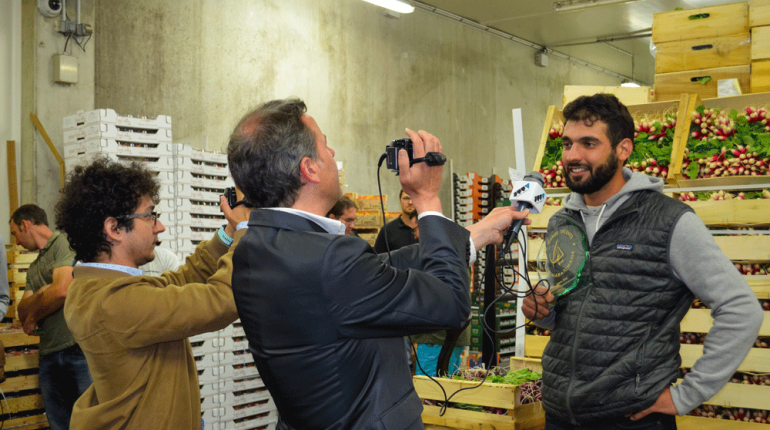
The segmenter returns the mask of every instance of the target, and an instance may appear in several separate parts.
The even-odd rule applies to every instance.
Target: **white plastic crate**
[[[155,210],[164,213],[170,212],[177,213],[190,213],[192,208],[191,202],[189,199],[179,198],[168,200],[170,199],[162,200],[156,205]]]
[[[256,416],[244,418],[238,420],[217,422],[210,423],[206,421],[205,428],[207,430],[275,430],[278,419],[276,411],[261,414]]]
[[[238,392],[221,392],[208,396],[202,397],[201,409],[205,411],[206,410],[228,406],[242,406],[270,399],[270,392],[265,388],[255,388],[255,389]]]
[[[193,214],[202,214],[219,215],[223,215],[223,213],[219,202],[197,200],[193,199],[188,199],[190,200],[185,200],[190,204],[189,212]]]
[[[248,349],[244,350],[237,350],[233,351],[233,363],[237,365],[241,365],[250,364],[254,363],[254,358],[250,351]]]
[[[191,229],[191,233],[190,239],[193,241],[199,241],[208,240],[212,239],[213,235],[217,232],[218,228],[193,227],[195,228],[190,227]]]
[[[264,387],[264,383],[261,378],[257,376],[252,378],[237,380],[230,379],[202,385],[200,389],[202,398],[222,393],[230,393],[238,391],[242,391],[256,389]]]
[[[96,139],[111,139],[125,142],[142,143],[172,143],[172,133],[170,129],[165,129],[145,130],[140,132],[133,129],[125,129],[114,124],[102,123],[97,123],[73,129],[63,131],[63,141],[65,144]]]
[[[198,376],[199,384],[205,384],[218,382],[224,380],[233,379],[234,377],[235,368],[230,365],[228,366],[220,366],[209,368],[198,369]]]
[[[68,130],[93,124],[100,123],[106,123],[141,129],[172,129],[172,120],[170,116],[160,115],[155,118],[124,116],[118,115],[113,109],[98,109],[90,111],[79,111],[73,115],[65,116],[63,120],[63,130]]]
[[[233,366],[233,354],[230,352],[215,352],[195,356],[196,367],[198,370],[202,369],[219,367],[225,365]]]
[[[214,176],[208,175],[192,174],[191,185],[197,187],[206,188],[212,190],[218,190],[215,192],[223,193],[226,188],[234,186],[234,183],[231,178],[227,177]]]
[[[136,143],[119,141],[111,139],[93,139],[65,145],[65,151],[67,145],[72,146],[77,146],[79,150],[85,150],[85,154],[96,153],[103,153],[114,154],[137,157],[170,157],[172,154],[172,143]]]
[[[194,173],[209,175],[226,177],[230,176],[230,173],[226,163],[224,164],[214,163],[206,161],[200,160],[191,160],[192,164],[191,171]]]
[[[204,161],[217,164],[222,164],[226,165],[228,162],[227,158],[227,154],[223,152],[209,151],[192,148],[192,152],[190,156],[193,160],[197,160]]]
[[[222,192],[218,189],[211,189],[200,187],[191,187],[191,194],[190,198],[194,200],[213,202],[219,202]]]
[[[188,184],[174,183],[172,178],[172,183],[162,183],[159,192],[159,198],[168,200],[175,198],[190,199],[192,195],[192,187]]]
[[[237,409],[232,406],[226,406],[204,410],[202,410],[204,422],[220,422],[233,421],[258,415],[268,413],[275,413],[275,418],[277,422],[277,412],[275,404],[272,398],[260,401],[252,406],[240,407]],[[237,427],[240,428],[251,428],[249,427]]]
[[[222,216],[213,215],[189,214],[190,218],[190,226],[197,227],[218,228],[227,223],[227,221],[222,214]]]

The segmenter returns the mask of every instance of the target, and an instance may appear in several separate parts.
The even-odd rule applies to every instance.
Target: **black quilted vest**
[[[561,299],[556,306],[556,324],[543,355],[543,406],[547,413],[575,424],[603,418],[628,415],[651,406],[663,390],[677,379],[681,359],[679,355],[680,335],[679,324],[692,303],[694,296],[673,274],[668,253],[673,228],[683,214],[691,209],[683,203],[653,191],[640,191],[635,193],[615,211],[596,233],[590,246],[587,268],[590,282],[584,287]],[[580,212],[564,208],[552,217],[548,226],[549,235],[570,223],[585,232]]]

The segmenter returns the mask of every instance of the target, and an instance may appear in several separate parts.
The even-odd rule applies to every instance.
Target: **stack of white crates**
[[[199,241],[212,239],[217,230],[227,222],[219,208],[220,197],[233,183],[229,175],[226,154],[196,149],[191,146],[172,143],[171,118],[163,115],[152,119],[119,116],[111,109],[101,109],[64,117],[65,167],[69,173],[74,166],[88,163],[98,156],[106,156],[117,161],[140,161],[146,163],[149,170],[157,172],[161,187],[159,195],[160,201],[156,208],[166,229],[159,237],[161,245],[174,251],[182,260],[193,252]],[[273,430],[278,420],[275,404],[259,375],[241,325],[237,322],[222,330],[191,337],[201,388],[201,407],[206,430],[258,429]]]
[[[259,375],[252,355],[248,350],[248,343],[239,321],[218,332],[208,333],[190,338],[198,370],[201,387],[201,407],[206,430],[257,429],[271,430],[275,428],[278,418],[275,404]]]

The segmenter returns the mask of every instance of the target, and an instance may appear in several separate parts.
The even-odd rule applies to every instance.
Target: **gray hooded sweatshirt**
[[[672,399],[679,415],[684,415],[714,396],[728,382],[755,342],[763,319],[763,311],[756,296],[733,264],[723,253],[702,221],[693,212],[687,212],[680,218],[673,231],[669,249],[670,263],[676,276],[710,309],[714,324],[705,338],[704,355],[695,362],[691,370],[680,383],[671,388]],[[596,231],[634,192],[641,190],[663,191],[664,183],[662,179],[632,172],[627,168],[622,168],[626,183],[621,190],[598,207],[587,207],[583,195],[573,192],[564,199],[565,208],[581,212],[589,246]],[[552,308],[550,316],[534,322],[539,326],[548,329],[554,328],[555,314]]]

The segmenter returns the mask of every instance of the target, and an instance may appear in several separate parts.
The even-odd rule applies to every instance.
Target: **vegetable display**
[[[685,178],[694,179],[734,176],[767,176],[770,163],[770,125],[768,121],[768,113],[764,108],[746,107],[745,111],[712,109],[700,106],[693,112],[682,164],[682,174]],[[626,164],[631,170],[652,176],[665,178],[668,174],[677,119],[675,113],[663,113],[659,115],[635,118],[634,150]],[[540,171],[545,177],[545,188],[565,187],[564,170],[561,160],[564,125],[560,122],[550,128],[541,164]],[[770,198],[766,193],[764,198]]]

